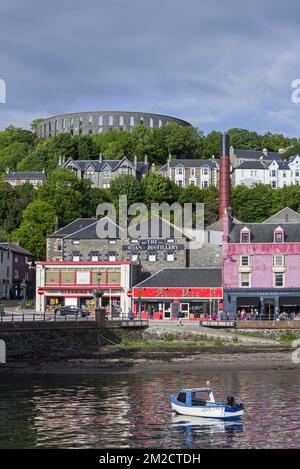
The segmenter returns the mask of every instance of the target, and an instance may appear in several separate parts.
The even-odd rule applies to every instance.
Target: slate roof
[[[85,171],[89,166],[92,166],[96,172],[100,172],[104,170],[107,165],[110,170],[114,171],[119,165],[121,166],[123,162],[129,162],[133,167],[133,162],[130,161],[125,157],[119,160],[101,160],[103,161],[95,160],[74,160],[70,158],[61,166],[66,168],[71,166],[76,168],[77,166],[81,171]],[[137,169],[138,173],[143,174],[147,172],[148,168],[148,164],[140,160],[137,164]]]
[[[70,239],[101,239],[99,230],[102,229],[106,231],[110,230],[112,236],[105,238],[115,239],[120,237],[120,233],[124,230],[107,217],[105,217],[99,220],[96,220],[91,224],[75,231],[64,237]]]
[[[272,161],[264,162],[251,160],[242,162],[240,165],[235,168],[235,170],[238,169],[244,170],[243,169],[265,170],[269,169],[274,160],[274,158]],[[279,160],[275,160],[278,165],[278,169],[283,170],[288,170],[290,169],[288,163],[285,161]]]
[[[17,253],[18,254],[22,254],[28,256],[33,257],[33,254],[29,251],[18,245],[19,244],[4,242],[2,242],[0,243],[1,247],[2,247],[7,250],[9,249],[13,252]]]
[[[64,237],[92,224],[96,222],[96,218],[78,218],[72,222],[56,231],[50,235],[47,236],[56,238],[60,237]]]
[[[137,231],[140,233],[140,237],[166,238],[181,238],[186,236],[183,230],[164,219],[154,214],[153,216],[140,221],[138,224],[132,225],[132,227],[136,227]]]
[[[201,159],[197,158],[199,159],[179,159],[173,160],[169,162],[170,167],[174,167],[183,166],[186,168],[195,168],[199,167],[208,166],[213,169],[218,167],[218,164],[216,160],[210,159]],[[167,162],[166,164],[159,168],[159,171],[163,171],[167,169]]]
[[[190,288],[209,287],[216,288],[222,286],[222,268],[165,268],[133,287],[141,287],[154,288],[158,287],[167,288]]]
[[[47,178],[46,177],[45,173],[41,172],[11,172],[6,174],[5,173],[4,180],[44,180]]]
[[[235,168],[235,170],[240,169],[242,170],[245,169],[265,170],[266,169],[264,165],[259,161],[245,161]]]
[[[236,149],[235,151],[234,149],[234,154],[239,158],[260,159],[261,156],[265,159],[276,159],[276,160],[281,158],[281,154],[277,152],[273,152],[269,151],[265,153],[261,150],[262,151],[244,150],[240,150]]]
[[[284,230],[285,234],[284,242],[290,243],[291,242],[300,242],[300,223],[279,223],[260,223],[238,224],[233,223],[229,235],[229,243],[240,243],[240,231],[245,227],[249,228],[251,232],[250,243],[273,243],[274,237],[274,230],[280,226]]]
[[[276,213],[267,219],[263,222],[264,224],[273,223],[292,223],[299,222],[300,224],[300,214],[292,209],[288,207],[285,207],[285,208]]]

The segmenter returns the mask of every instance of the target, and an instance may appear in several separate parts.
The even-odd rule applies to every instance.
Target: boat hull
[[[230,408],[226,405],[206,406],[190,406],[178,405],[171,401],[172,410],[181,415],[185,415],[190,416],[211,418],[222,419],[236,419],[240,418],[243,414],[244,410],[240,408]]]

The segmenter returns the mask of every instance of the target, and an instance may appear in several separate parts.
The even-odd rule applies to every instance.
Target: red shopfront
[[[145,319],[169,319],[173,320],[178,318],[178,312],[181,311],[186,319],[195,320],[211,318],[214,311],[218,314],[223,308],[223,290],[221,287],[213,288],[174,288],[170,287],[168,288],[134,287],[132,293],[133,307],[135,316]]]

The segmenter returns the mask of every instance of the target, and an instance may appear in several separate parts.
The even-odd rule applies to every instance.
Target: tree
[[[268,185],[259,184],[253,187],[239,186],[232,189],[232,201],[233,215],[238,219],[243,222],[255,223],[262,222],[272,214],[273,200],[274,189],[273,189]]]
[[[172,203],[178,199],[181,189],[177,185],[167,178],[162,175],[158,173],[149,173],[142,181],[142,187],[144,191],[144,199],[146,204],[149,205],[152,203],[159,203],[164,202]]]
[[[46,182],[37,189],[37,198],[49,204],[58,217],[62,225],[69,223],[78,217],[85,216],[85,214],[88,209],[89,198],[91,189],[89,180],[80,180],[70,171],[66,169],[59,169],[51,174]]]
[[[34,190],[32,185],[28,184],[21,185],[14,188],[5,182],[0,182],[0,218],[1,222],[0,226],[2,235],[6,238],[10,233],[20,225],[22,217],[22,212],[33,199],[34,197]]]
[[[22,246],[23,247],[33,253],[35,260],[45,260],[45,250],[46,246],[45,242],[45,238],[48,234],[53,232],[55,223],[55,212],[52,206],[47,202],[40,200],[35,200],[27,206],[24,212],[21,226],[11,234],[11,239],[19,241]]]
[[[119,201],[119,195],[127,195],[127,202],[128,206],[136,202],[142,201],[143,195],[141,186],[134,176],[130,175],[122,175],[111,181],[110,190],[113,203],[117,206]]]

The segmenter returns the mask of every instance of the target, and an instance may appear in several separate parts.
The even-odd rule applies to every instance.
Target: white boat
[[[227,398],[227,402],[216,402],[214,394],[211,388],[194,388],[192,389],[185,389],[181,390],[176,394],[170,394],[169,399],[171,404],[172,410],[179,414],[183,415],[213,419],[224,419],[228,420],[239,419],[244,413],[244,405],[240,403],[235,403],[234,397],[230,396]]]

